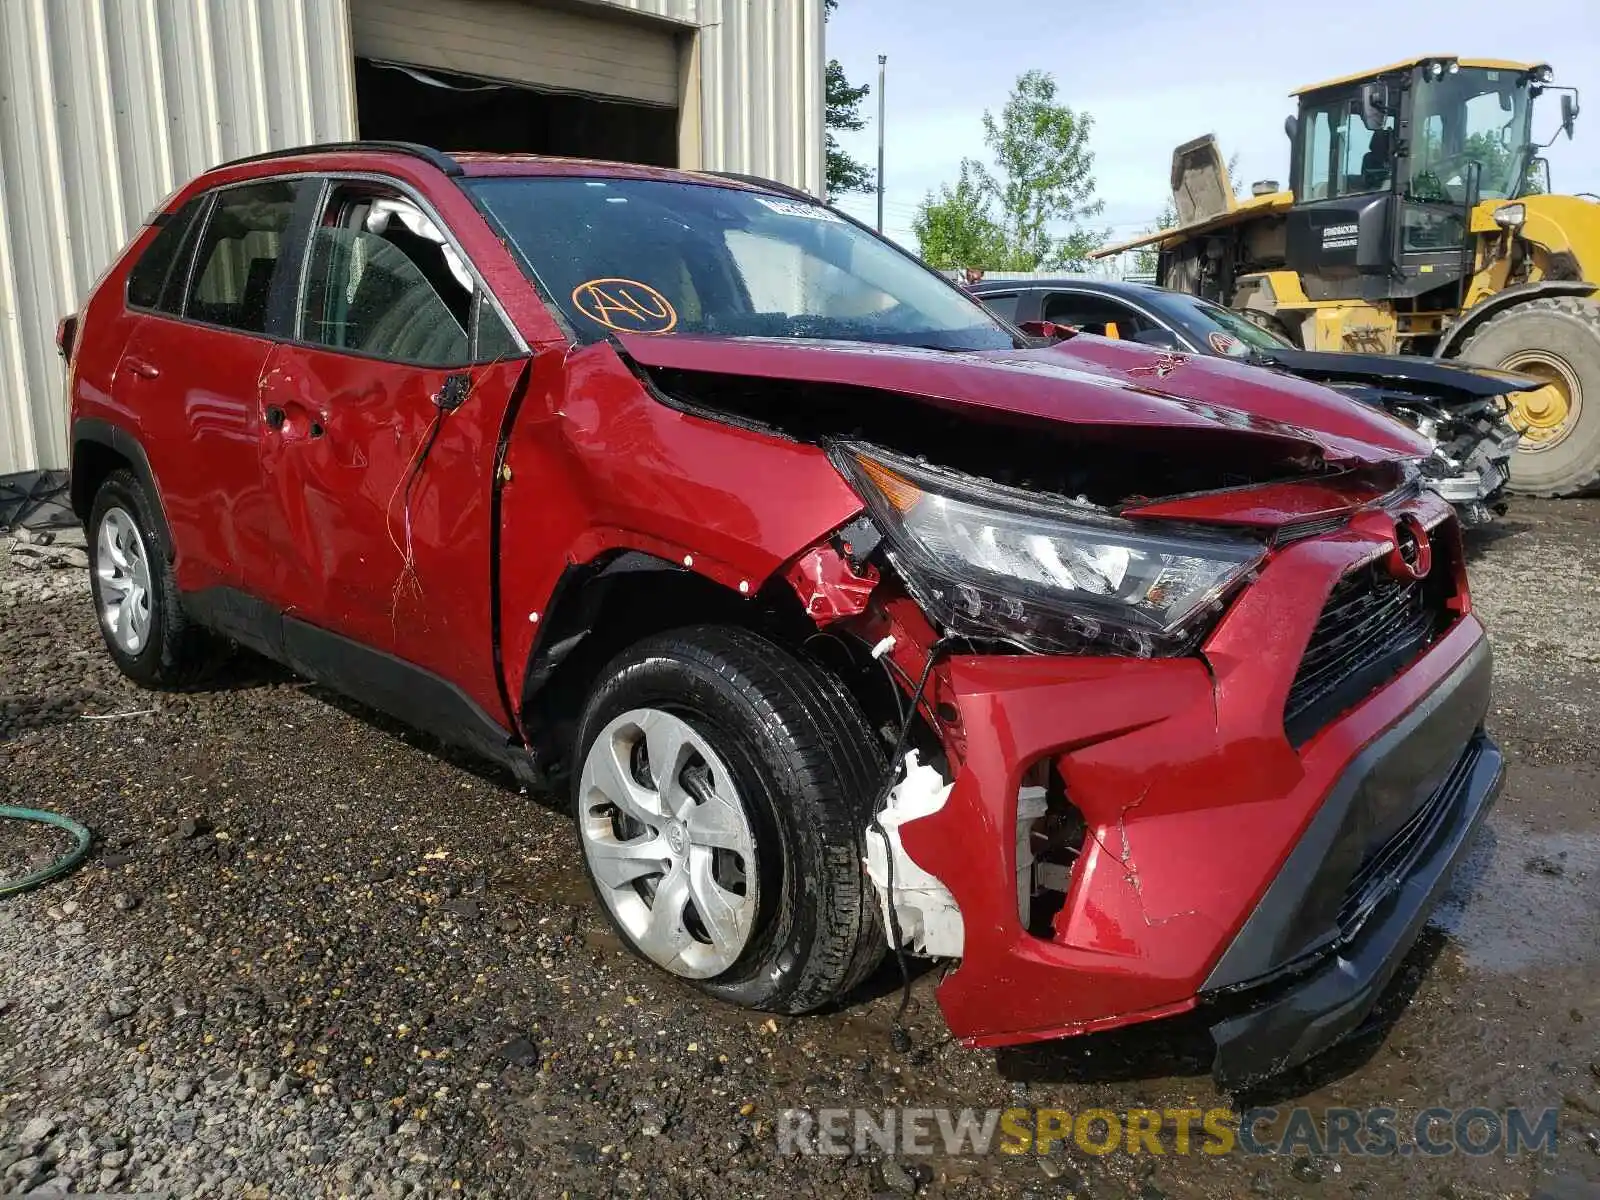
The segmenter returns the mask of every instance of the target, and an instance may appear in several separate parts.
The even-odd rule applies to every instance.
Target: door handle
[[[271,430],[278,431],[284,427],[287,416],[285,409],[276,405],[268,405],[264,412],[265,423]]]
[[[154,379],[160,376],[160,368],[140,358],[129,356],[124,359],[124,364],[133,374],[146,379]]]

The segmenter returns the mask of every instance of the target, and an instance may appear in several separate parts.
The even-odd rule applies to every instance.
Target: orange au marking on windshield
[[[581,283],[572,291],[572,301],[579,311],[597,323],[620,332],[660,334],[668,332],[676,326],[678,318],[675,309],[664,295],[648,284],[625,278],[600,278]]]

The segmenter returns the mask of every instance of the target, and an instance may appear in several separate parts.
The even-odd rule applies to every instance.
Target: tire
[[[108,652],[124,674],[145,687],[163,688],[187,685],[200,676],[212,658],[212,646],[203,631],[192,625],[183,611],[167,550],[154,517],[156,504],[143,483],[130,470],[120,469],[106,477],[95,496],[87,531],[91,587],[97,621]],[[134,621],[119,597],[127,595],[126,582],[131,579],[144,599],[141,605],[135,596],[134,607],[143,611],[142,621]]]
[[[1491,317],[1463,343],[1457,357],[1464,361],[1490,367],[1515,366],[1521,356],[1531,354],[1560,363],[1553,371],[1569,376],[1577,390],[1575,423],[1556,444],[1540,450],[1519,449],[1512,455],[1510,488],[1520,493],[1545,497],[1574,496],[1592,489],[1600,480],[1600,303],[1586,298],[1548,297],[1525,301]]]
[[[656,635],[623,652],[603,671],[581,717],[572,776],[574,817],[584,865],[601,906],[629,949],[717,998],[740,1006],[793,1014],[815,1010],[855,988],[881,961],[887,949],[879,902],[862,864],[871,804],[884,767],[882,754],[857,705],[839,682],[817,665],[741,628],[701,625]],[[721,806],[709,825],[730,827],[728,812],[742,813],[748,841],[721,831],[726,848],[708,851],[728,868],[729,877],[712,890],[701,875],[698,890],[680,880],[695,878],[694,862],[705,860],[690,824],[711,809],[710,786]],[[631,880],[636,845],[665,846],[656,877]],[[634,821],[621,811],[637,802],[649,809],[652,793],[659,811],[687,813],[683,820]],[[719,941],[699,914],[703,893],[721,912],[722,933],[738,932]],[[637,793],[623,783],[624,805],[611,804],[618,764],[626,764]],[[696,802],[677,806],[704,764]],[[673,784],[658,776],[666,767],[658,758],[678,764]],[[625,869],[616,869],[612,855],[629,855]],[[688,750],[674,750],[674,737],[682,737]]]

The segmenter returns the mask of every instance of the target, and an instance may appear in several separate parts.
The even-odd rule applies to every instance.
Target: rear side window
[[[1016,319],[1020,297],[1018,293],[982,295],[977,298],[989,309],[1003,319],[1014,323]]]
[[[295,181],[271,181],[217,191],[215,205],[201,237],[185,315],[192,319],[251,333],[264,333],[267,327],[268,305],[299,189]],[[284,268],[293,271],[293,263]]]
[[[194,227],[207,198],[202,195],[191,200],[176,213],[167,217],[130,272],[127,285],[127,302],[130,307],[168,312],[176,315],[182,302],[182,291],[192,250]]]

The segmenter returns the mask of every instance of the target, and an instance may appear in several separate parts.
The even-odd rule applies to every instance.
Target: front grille
[[[1448,567],[1436,542],[1433,569],[1425,580],[1396,580],[1380,562],[1352,571],[1335,586],[1313,631],[1285,705],[1285,726],[1290,742],[1299,747],[1327,723],[1393,678],[1446,627],[1449,618],[1446,607]]]
[[[1412,866],[1432,840],[1455,806],[1481,755],[1481,749],[1475,741],[1456,762],[1445,780],[1390,838],[1364,861],[1346,888],[1337,920],[1340,943],[1354,937],[1368,917]]]

